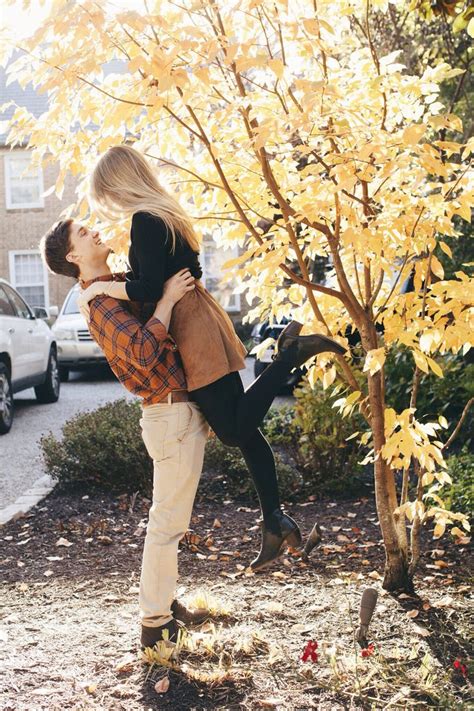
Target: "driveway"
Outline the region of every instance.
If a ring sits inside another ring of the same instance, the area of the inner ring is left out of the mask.
[[[131,400],[136,399],[115,378],[111,372],[103,369],[88,373],[72,373],[69,382],[61,384],[61,392],[59,402],[42,406],[36,402],[33,389],[22,391],[15,396],[15,417],[12,429],[8,434],[0,437],[0,510],[11,504],[47,472],[43,468],[39,441],[43,435],[52,432],[56,435],[60,435],[63,424],[79,412],[94,409],[101,405],[124,397]],[[253,370],[254,359],[246,358],[247,366],[245,371],[241,372],[245,387],[249,386],[254,379]],[[275,405],[293,401],[291,397],[278,397],[275,401]]]

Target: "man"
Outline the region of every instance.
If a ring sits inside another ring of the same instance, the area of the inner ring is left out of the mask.
[[[191,400],[186,388],[186,381],[176,344],[167,330],[174,304],[188,291],[195,287],[189,270],[182,270],[166,282],[164,292],[151,317],[143,324],[143,306],[129,301],[119,301],[106,295],[95,297],[89,304],[89,328],[92,336],[102,349],[112,369],[121,383],[129,390],[142,398],[142,417],[140,421],[144,443],[154,462],[153,497],[144,546],[140,583],[139,600],[142,648],[151,647],[163,637],[175,642],[181,623],[202,622],[207,616],[207,610],[190,610],[173,598],[178,574],[177,563],[179,541],[188,529],[194,500],[202,468],[205,444],[209,433],[209,427],[197,404]],[[99,233],[69,219],[57,222],[41,239],[40,246],[43,258],[52,272],[78,278],[84,288],[95,281],[125,280],[125,274],[113,274],[107,262],[111,249],[99,239]]]

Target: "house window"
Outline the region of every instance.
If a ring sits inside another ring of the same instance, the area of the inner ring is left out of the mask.
[[[9,251],[10,273],[10,281],[15,288],[27,302],[32,307],[48,307],[49,303],[48,284],[47,272],[41,258],[40,252],[35,250],[23,250],[19,251]]]
[[[12,209],[44,207],[44,200],[41,196],[44,190],[43,183],[43,176],[41,167],[33,167],[30,165],[31,157],[28,152],[21,152],[15,151],[8,154],[4,155],[5,179],[6,203],[7,209]]]
[[[203,238],[201,257],[200,261],[203,271],[202,281],[207,290],[211,293],[228,312],[236,312],[240,311],[240,295],[231,293],[236,285],[235,280],[221,282],[222,277],[227,271],[222,269],[222,264],[234,257],[238,256],[238,246],[231,250],[226,250],[219,248],[214,240],[211,236],[207,235]]]

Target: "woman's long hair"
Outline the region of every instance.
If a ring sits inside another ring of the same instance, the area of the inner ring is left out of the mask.
[[[118,145],[108,149],[98,162],[91,176],[90,197],[97,213],[103,219],[114,221],[115,217],[131,216],[137,212],[147,212],[163,220],[172,236],[172,252],[175,250],[177,234],[186,240],[194,251],[199,252],[199,243],[190,219],[176,199],[161,186],[153,170],[143,155],[135,149],[126,145]]]

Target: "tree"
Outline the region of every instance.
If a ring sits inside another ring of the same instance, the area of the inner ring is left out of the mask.
[[[434,250],[438,247],[450,254],[444,236],[456,238],[455,215],[469,222],[474,198],[472,162],[473,137],[460,144],[461,121],[438,100],[442,82],[463,72],[443,62],[426,69],[420,77],[407,72],[394,53],[379,57],[373,40],[372,22],[388,9],[388,0],[242,0],[236,4],[215,0],[144,3],[144,11],[109,12],[109,8],[87,0],[76,4],[55,0],[50,19],[21,46],[25,53],[10,69],[21,82],[33,81],[51,94],[50,110],[37,120],[18,110],[11,121],[10,142],[28,137],[37,161],[59,161],[61,168],[55,190],[60,193],[67,170],[80,176],[76,218],[87,216],[86,179],[101,152],[128,137],[134,145],[173,170],[167,180],[201,225],[222,225],[221,244],[242,244],[245,253],[227,263],[250,299],[259,299],[248,319],[270,315],[277,318],[290,315],[346,344],[348,330],[358,330],[364,355],[362,378],[352,357],[318,356],[310,372],[310,382],[341,388],[337,405],[344,416],[358,407],[368,426],[359,438],[370,450],[365,460],[374,462],[376,502],[386,553],[384,587],[410,589],[419,554],[420,525],[433,518],[435,538],[456,521],[468,530],[466,517],[446,511],[436,489],[447,480],[440,431],[448,422],[421,422],[415,415],[420,372],[443,373],[436,356],[469,348],[473,325],[473,282],[463,269],[447,280]],[[411,406],[400,413],[386,407],[384,361],[388,351],[401,342],[412,352],[415,368]],[[324,284],[312,280],[308,266],[315,257],[329,258],[333,269]],[[115,57],[125,61],[126,73],[104,76],[101,67]],[[124,224],[109,228],[115,249],[125,248]],[[414,265],[414,293],[402,293],[401,287]],[[365,32],[354,32],[351,24],[356,20]],[[402,472],[401,490],[396,487],[396,473]]]

